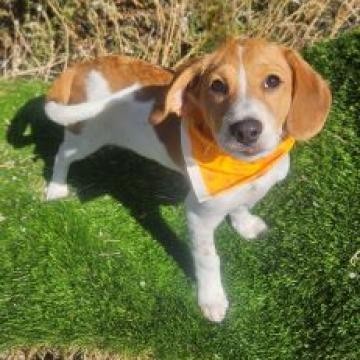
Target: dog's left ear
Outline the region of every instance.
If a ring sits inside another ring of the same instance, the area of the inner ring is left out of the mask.
[[[328,85],[322,77],[296,52],[289,49],[284,49],[286,58],[293,72],[293,85],[292,104],[288,116],[286,127],[289,134],[298,140],[307,140],[318,134],[323,127],[331,106],[331,93]]]

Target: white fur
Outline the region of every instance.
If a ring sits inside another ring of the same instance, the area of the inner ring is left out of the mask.
[[[122,98],[126,100],[127,96],[142,87],[138,84],[135,84],[127,88],[121,90],[109,96],[100,98],[100,100],[97,100],[74,105],[65,105],[50,101],[45,104],[45,112],[48,117],[55,122],[61,125],[67,126],[78,122],[88,120],[103,112],[112,102],[121,102]],[[92,86],[96,88],[95,78],[91,78]],[[100,89],[103,85],[104,79],[103,77],[99,83]],[[93,96],[93,89],[89,96]],[[96,78],[100,79],[100,73]]]
[[[245,98],[246,97],[247,83],[246,74],[244,66],[242,62],[242,57],[243,49],[241,46],[239,49],[239,54],[241,62],[239,70],[239,92],[238,96],[241,98]]]
[[[100,72],[96,71],[97,70],[94,70],[90,71],[87,77],[86,86],[87,100],[88,102],[95,101],[101,99],[107,98],[107,97],[111,96],[111,90],[108,83],[107,82],[103,77]]]
[[[260,234],[267,230],[267,226],[265,222],[259,217],[250,213],[246,207],[240,208],[232,213],[230,216],[232,224],[234,228],[240,235],[246,239],[251,240],[256,238]]]
[[[54,199],[67,195],[68,191],[66,183],[67,174],[70,164],[74,161],[82,159],[106,144],[111,144],[126,148],[146,157],[155,160],[166,167],[177,171],[181,171],[169,157],[164,147],[157,137],[153,128],[148,122],[148,116],[153,104],[152,101],[144,102],[138,101],[135,96],[139,85],[134,85],[108,97],[104,78],[98,73],[94,73],[88,79],[88,96],[93,97],[94,101],[79,105],[65,106],[51,102],[46,105],[47,113],[50,118],[61,124],[67,124],[92,117],[91,121],[84,122],[81,133],[77,135],[66,130],[64,141],[61,145],[55,160],[53,175],[47,191],[47,199]],[[216,252],[214,241],[214,230],[229,213],[235,228],[244,238],[253,238],[266,229],[266,225],[260,218],[250,214],[249,209],[266,194],[271,187],[286,176],[289,168],[289,157],[287,155],[264,175],[250,183],[240,186],[200,203],[192,190],[186,198],[186,207],[188,224],[192,245],[198,288],[198,302],[206,318],[212,321],[219,322],[223,320],[228,307],[228,301],[222,286],[219,257]],[[247,111],[264,111],[252,102]],[[96,97],[92,87],[97,87]],[[95,99],[104,96],[102,100]],[[239,107],[234,110],[239,111]]]
[[[273,185],[285,178],[289,168],[289,156],[287,155],[272,168],[263,176],[250,183],[237,187],[204,202],[200,203],[192,190],[186,200],[186,205],[189,230],[193,246],[193,252],[196,274],[198,285],[198,302],[208,320],[220,322],[224,317],[229,304],[222,286],[218,261],[214,243],[214,231],[224,218],[229,214],[236,230],[247,239],[252,239],[262,232],[266,230],[266,224],[261,218],[250,214],[249,211],[268,191]]]

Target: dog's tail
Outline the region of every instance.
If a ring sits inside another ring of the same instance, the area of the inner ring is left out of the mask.
[[[121,90],[105,98],[95,101],[86,102],[78,104],[73,105],[69,105],[63,104],[53,101],[48,101],[45,105],[45,112],[48,117],[53,121],[61,125],[66,126],[74,124],[83,121],[88,120],[96,116],[102,112],[108,105],[114,101],[121,101],[121,99],[126,97],[140,88],[139,84],[135,84],[131,86]]]

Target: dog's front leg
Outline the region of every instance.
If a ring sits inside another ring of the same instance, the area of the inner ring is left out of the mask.
[[[267,226],[265,222],[258,216],[250,213],[247,207],[242,206],[230,213],[231,222],[235,230],[243,237],[248,240],[254,239],[267,230]]]
[[[223,219],[225,215],[215,211],[208,206],[200,204],[195,200],[193,196],[189,195],[186,202],[188,226],[192,243],[192,252],[194,260],[198,291],[198,302],[205,317],[210,320],[216,322],[222,321],[225,316],[228,306],[228,301],[222,286],[220,268],[220,261],[215,249],[214,238],[214,231],[219,224]]]

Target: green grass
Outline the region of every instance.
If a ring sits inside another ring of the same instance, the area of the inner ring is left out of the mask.
[[[360,328],[359,317],[359,263],[349,261],[359,248],[359,194],[360,30],[308,50],[305,57],[331,82],[334,96],[333,108],[325,130],[308,144],[298,144],[292,155],[292,170],[286,181],[273,190],[254,211],[266,219],[271,229],[262,240],[250,242],[243,241],[226,222],[217,230],[217,245],[222,262],[224,283],[232,306],[224,323],[217,325],[204,321],[197,306],[182,202],[186,187],[179,177],[137,157],[116,149],[109,149],[74,165],[70,172],[70,181],[75,195],[64,201],[49,203],[43,202],[43,192],[54,152],[61,138],[61,129],[45,120],[40,108],[41,99],[30,100],[42,94],[46,87],[43,83],[19,81],[1,83],[0,96],[0,351],[11,348],[44,345],[49,347],[99,349],[129,354],[148,354],[158,359],[359,359]]]

